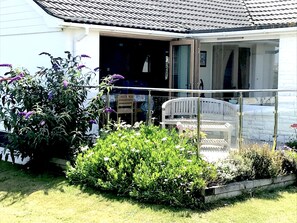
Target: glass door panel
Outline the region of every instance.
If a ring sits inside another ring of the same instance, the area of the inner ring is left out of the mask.
[[[180,89],[194,89],[196,84],[193,82],[198,78],[194,78],[194,44],[194,40],[182,40],[180,41],[172,41],[170,44],[170,55],[171,61],[169,81],[169,88]],[[172,94],[175,96],[186,96],[190,94],[185,93],[179,93],[177,94]]]

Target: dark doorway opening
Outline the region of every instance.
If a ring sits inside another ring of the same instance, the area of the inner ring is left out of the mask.
[[[168,60],[169,42],[165,41],[138,39],[121,38],[101,36],[100,39],[100,65],[101,71],[100,76],[102,77],[111,74],[120,74],[126,78],[122,81],[116,85],[140,87],[168,87],[168,77],[166,59]]]

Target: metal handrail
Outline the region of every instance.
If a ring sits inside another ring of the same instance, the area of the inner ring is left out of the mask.
[[[159,88],[139,87],[129,87],[117,86],[113,86],[112,89],[116,89],[133,90],[152,91],[153,92],[165,92],[188,93],[234,93],[238,93],[243,92],[241,93],[256,92],[297,92],[297,89],[238,89],[218,90],[203,90],[185,89],[181,89],[163,88]],[[96,85],[80,85],[75,87],[91,88],[95,88],[96,89],[100,87]]]
[[[198,95],[209,93],[239,93],[239,102],[238,100],[239,105],[238,118],[239,123],[238,136],[238,143],[239,149],[241,149],[243,140],[242,136],[243,126],[243,93],[260,92],[266,92],[275,93],[274,120],[274,129],[273,142],[272,149],[276,149],[277,143],[278,118],[278,93],[285,92],[296,92],[297,94],[297,89],[241,89],[219,90],[204,90],[182,89],[156,88],[142,87],[131,87],[113,86],[113,89],[134,90],[148,91],[148,106],[147,123],[151,125],[151,107],[150,109],[151,92],[182,93],[186,93],[197,94],[197,99],[199,102],[200,96]],[[197,144],[197,149],[199,153],[200,147],[200,129],[197,125],[197,136],[198,141]],[[96,89],[100,86],[79,86],[77,87],[94,88]],[[200,116],[198,108],[197,121],[198,126],[200,123]],[[109,106],[109,96],[107,100]]]

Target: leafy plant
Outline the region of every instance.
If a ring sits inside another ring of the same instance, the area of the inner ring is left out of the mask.
[[[284,155],[279,151],[271,150],[267,144],[261,145],[254,144],[240,150],[232,152],[227,159],[219,161],[215,163],[218,173],[218,178],[216,179],[216,183],[224,184],[230,182],[245,180],[259,179],[266,178],[272,178],[281,175],[288,172],[284,166],[287,166],[287,169],[293,169],[290,165],[294,165],[291,160],[287,157],[288,161],[284,161]]]
[[[292,137],[290,141],[286,142],[286,146],[287,146],[292,149],[296,151],[297,153],[297,123],[295,123],[290,126],[290,127],[294,129],[295,134],[294,137]]]
[[[254,169],[252,166],[252,161],[249,159],[245,158],[239,154],[237,153],[231,153],[227,159],[220,160],[215,163],[215,166],[217,170],[217,178],[216,183],[220,184],[224,184],[232,182],[240,181],[250,179],[254,179],[255,177]]]
[[[94,123],[99,123],[99,115],[105,111],[104,102],[101,96],[112,87],[113,82],[121,76],[109,76],[103,79],[100,85],[100,89],[98,95],[87,106],[86,104],[88,89],[82,86],[88,85],[91,79],[95,77],[95,73],[98,69],[92,70],[84,65],[84,60],[90,57],[86,55],[72,56],[68,51],[65,58],[55,57],[48,53],[44,52],[39,55],[48,56],[51,63],[51,67],[40,67],[40,70],[34,75],[30,75],[28,71],[24,69],[15,69],[10,65],[1,65],[10,69],[0,80],[0,91],[1,95],[0,116],[7,131],[11,132],[8,138],[9,142],[7,146],[13,156],[19,154],[22,158],[29,157],[32,164],[36,163],[38,168],[41,168],[51,157],[56,156],[62,158],[71,158],[77,151],[81,144],[86,144],[90,138],[88,132]]]
[[[261,146],[260,146],[256,144],[241,150],[240,153],[244,158],[250,159],[252,163],[252,167],[255,174],[255,179],[268,178],[275,177],[282,174],[282,160],[280,152],[278,151],[271,150],[271,149],[268,144],[265,144]]]
[[[283,160],[282,164],[282,168],[285,174],[290,174],[292,173],[297,174],[297,152],[293,150],[292,151],[288,150],[286,150],[281,153],[282,155],[282,160]]]
[[[215,178],[215,170],[213,166],[205,161],[195,153],[196,148],[193,145],[182,142],[175,130],[170,131],[156,126],[148,126],[142,125],[131,128],[121,125],[116,126],[117,130],[109,132],[102,137],[99,138],[94,148],[88,150],[78,156],[73,167],[68,164],[67,175],[68,179],[72,182],[81,183],[104,190],[130,196],[145,201],[157,203],[165,203],[177,206],[193,206],[198,205],[202,189],[206,187],[207,183]]]

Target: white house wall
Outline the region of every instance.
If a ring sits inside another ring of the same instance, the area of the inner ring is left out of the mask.
[[[57,33],[43,33],[27,35],[28,34],[20,35],[16,35],[4,36],[0,37],[0,63],[9,63],[16,67],[23,67],[29,69],[30,73],[34,73],[38,70],[36,66],[47,66],[50,64],[49,58],[45,56],[38,56],[42,52],[47,52],[55,56],[62,56],[65,50],[71,49],[72,45],[67,39],[67,37],[61,32]]]
[[[206,51],[207,55],[206,62],[206,67],[200,67],[200,78],[203,80],[204,84],[204,89],[207,90],[211,90],[212,88],[212,66],[213,44],[209,43],[203,43],[200,50],[202,51]],[[207,98],[210,95],[206,95]]]
[[[281,36],[280,40],[279,49],[279,69],[278,88],[281,89],[297,89],[297,31],[295,35],[285,35]],[[280,96],[280,103],[282,104],[286,104],[286,106],[296,108],[297,101],[296,92],[294,93],[290,92],[292,93],[281,93]]]
[[[289,90],[297,89],[297,34],[293,35],[280,35],[279,42],[278,89],[285,90]],[[261,141],[272,141],[274,124],[274,108],[272,105],[269,109],[263,110],[261,105],[258,110],[254,111],[244,112],[243,135],[245,139],[249,139]],[[294,123],[297,123],[297,100],[296,91],[294,92],[283,92],[279,93],[278,120],[278,142],[283,143],[287,142],[297,136],[295,132],[290,126]],[[266,52],[266,57],[255,57],[254,60],[259,65],[255,67],[255,74],[263,74],[258,84],[265,83],[267,88],[272,87],[272,76],[264,76],[275,71],[271,70],[265,70],[264,63],[275,63]],[[270,49],[263,46],[256,46],[253,52],[270,51]],[[261,86],[255,85],[256,88]],[[260,55],[264,55],[261,52]]]
[[[6,36],[20,34],[27,34],[45,32],[55,32],[61,30],[57,25],[59,20],[51,17],[44,12],[31,0],[1,0],[0,3],[1,4],[0,11],[0,36]],[[51,28],[49,25],[51,22],[53,25]]]
[[[261,43],[257,43],[252,49],[252,70],[251,81],[250,81],[252,85],[251,88],[254,89],[270,89],[277,88],[277,86],[275,86],[274,81],[276,81],[274,77],[274,70],[273,72],[275,54],[274,53],[275,49],[275,45],[271,44]],[[266,95],[262,93],[257,95],[254,96],[264,96]]]

